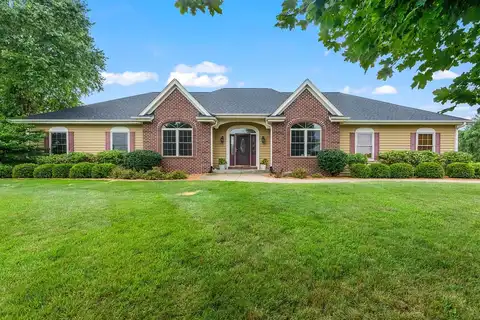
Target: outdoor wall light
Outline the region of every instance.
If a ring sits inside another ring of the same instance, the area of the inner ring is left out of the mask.
[[[224,140],[224,136],[221,136],[220,140],[221,144],[224,144],[225,138]]]
[[[262,136],[261,140],[262,144],[265,144],[266,143],[266,139],[265,136]]]

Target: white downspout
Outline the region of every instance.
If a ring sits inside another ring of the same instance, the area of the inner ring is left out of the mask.
[[[218,122],[215,118],[214,123],[211,127],[211,136],[210,140],[211,146],[211,169],[213,169],[214,161],[213,155],[214,141],[214,135],[213,131],[215,126],[216,126]]]
[[[265,122],[266,126],[270,131],[270,166],[272,169],[273,165],[273,139],[272,126],[269,124],[267,119],[265,119]]]

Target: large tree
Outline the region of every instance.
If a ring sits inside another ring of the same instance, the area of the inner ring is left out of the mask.
[[[473,155],[475,161],[480,162],[480,116],[477,116],[474,122],[470,124],[463,130],[459,132],[459,147],[460,151],[468,152]]]
[[[413,78],[412,87],[422,89],[432,80],[434,72],[443,71],[461,65],[468,65],[470,69],[454,79],[451,85],[433,91],[436,102],[453,104],[442,111],[451,111],[459,104],[480,105],[480,2],[475,0],[299,0],[284,0],[280,12],[277,16],[277,27],[288,29],[299,27],[304,30],[311,24],[319,28],[319,39],[327,49],[341,52],[347,61],[359,64],[365,71],[378,65],[382,66],[377,74],[378,79],[385,80],[393,75],[396,71],[400,72],[406,69],[416,68],[417,72]],[[182,14],[189,12],[194,15],[198,11],[222,14],[223,0],[177,0],[175,4]]]
[[[0,0],[0,116],[11,117],[22,116],[41,112],[54,111],[79,105],[81,97],[102,89],[103,80],[101,74],[105,67],[105,57],[102,51],[97,48],[89,32],[92,25],[87,15],[88,9],[83,0]]]

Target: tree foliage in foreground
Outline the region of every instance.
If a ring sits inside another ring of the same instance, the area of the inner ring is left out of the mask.
[[[457,66],[466,64],[471,66],[470,70],[455,78],[450,86],[434,90],[435,101],[443,104],[452,103],[453,107],[445,108],[442,112],[451,111],[459,104],[466,104],[473,106],[480,104],[480,2],[471,0],[324,0],[283,0],[281,13],[277,15],[277,27],[288,29],[299,27],[304,30],[311,24],[319,28],[319,39],[327,49],[341,52],[347,61],[359,64],[366,71],[378,65],[382,66],[377,75],[378,79],[385,80],[391,77],[395,72],[413,68],[417,69],[411,87],[422,89],[431,81],[435,72],[447,70]],[[222,0],[177,0],[176,5],[182,13],[210,12],[210,14],[221,13]]]
[[[95,47],[94,41],[89,32],[92,25],[87,16],[88,9],[83,0],[0,0],[0,115],[7,117],[22,116],[41,112],[54,111],[79,105],[81,97],[102,89],[103,80],[101,74],[105,67],[105,57],[102,51]]]
[[[19,163],[31,160],[35,156],[41,154],[43,145],[42,142],[44,138],[44,133],[39,131],[35,131],[33,126],[28,125],[11,123],[5,120],[0,120],[0,163]]]
[[[465,129],[459,132],[459,150],[462,151],[467,152],[473,155],[475,161],[480,163],[480,117],[477,116],[474,123],[469,124]]]

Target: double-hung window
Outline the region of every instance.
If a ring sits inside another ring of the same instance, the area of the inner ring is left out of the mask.
[[[162,134],[163,140],[162,142],[163,156],[193,156],[193,132],[192,128],[189,124],[181,122],[172,122],[165,124],[162,128]]]
[[[111,129],[111,150],[117,150],[129,152],[130,146],[130,132],[128,128],[124,127],[115,127]]]
[[[316,156],[321,149],[321,129],[320,125],[314,123],[304,122],[302,123],[297,123],[291,127],[291,156],[296,157],[301,157]]]
[[[374,156],[374,147],[375,149],[374,140],[374,130],[369,128],[361,128],[356,130],[355,135],[355,153],[360,153],[366,155],[368,159],[373,160]]]
[[[50,129],[49,133],[50,137],[50,153],[53,154],[63,154],[68,153],[68,131],[66,128],[62,127],[58,127]]]
[[[423,129],[423,128],[417,130],[417,143],[416,143],[418,152],[419,151],[424,151],[426,150],[435,152],[435,131],[432,129]]]

